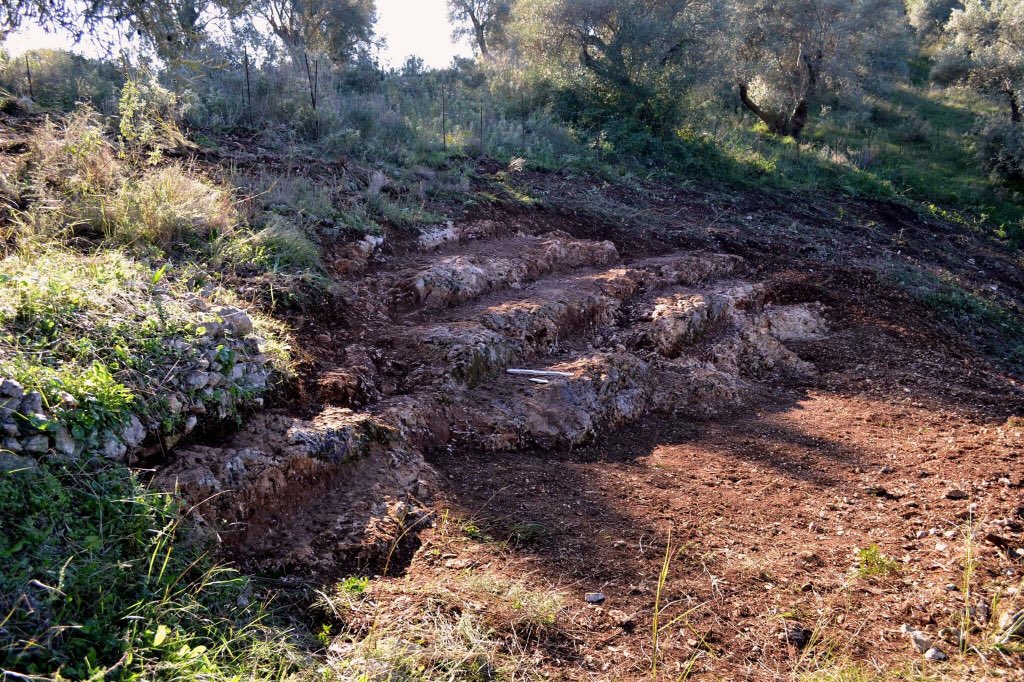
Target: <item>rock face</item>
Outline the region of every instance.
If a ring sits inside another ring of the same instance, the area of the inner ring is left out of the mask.
[[[654,412],[702,416],[737,407],[756,382],[766,377],[811,375],[815,367],[800,359],[792,345],[824,339],[828,330],[818,304],[772,305],[766,286],[740,279],[744,262],[732,255],[680,252],[622,263],[612,242],[580,240],[561,232],[493,238],[493,228],[478,233],[451,225],[422,242],[422,250],[390,269],[342,284],[359,325],[358,335],[330,334],[331,342],[346,348],[340,365],[326,370],[317,383],[327,407],[313,419],[297,419],[282,413],[263,414],[221,446],[181,449],[156,480],[162,485],[179,489],[227,544],[248,561],[269,568],[318,572],[388,572],[415,547],[416,530],[428,522],[420,511],[432,474],[423,454],[439,447],[498,452],[579,445]],[[533,374],[507,373],[511,369],[533,370]]]

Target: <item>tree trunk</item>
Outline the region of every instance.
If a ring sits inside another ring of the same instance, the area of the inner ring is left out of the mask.
[[[1011,113],[1011,123],[1015,125],[1020,125],[1024,119],[1024,114],[1022,114],[1020,101],[1017,92],[1011,87],[1007,87],[1006,94],[1008,95]]]
[[[486,35],[485,26],[475,18],[472,18],[477,43],[480,50],[481,54],[485,58],[489,56],[489,52],[486,40]]]
[[[776,135],[798,138],[808,121],[808,105],[806,99],[800,99],[796,104],[793,111],[788,115],[774,115],[758,106],[749,96],[748,87],[746,83],[739,83],[739,97],[744,106],[758,117],[768,128],[770,132]]]

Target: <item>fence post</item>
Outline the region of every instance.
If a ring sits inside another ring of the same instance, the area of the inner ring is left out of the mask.
[[[317,136],[319,136],[319,120],[317,108],[318,100],[318,70],[319,62],[315,59],[315,68],[311,71],[308,57],[308,53],[303,53],[312,108],[314,116],[315,130]]]
[[[29,94],[30,98],[34,100],[34,94],[32,80],[32,76],[29,61],[29,57],[27,53],[25,55],[25,64],[28,84]]]
[[[523,155],[525,158],[527,152],[526,135],[526,122],[527,114],[525,106],[525,95],[523,91],[521,91],[521,107],[522,115],[521,126],[522,148]]]
[[[249,59],[247,49],[247,45],[244,49],[244,63],[246,83],[247,99],[250,119],[252,115],[251,89]]]

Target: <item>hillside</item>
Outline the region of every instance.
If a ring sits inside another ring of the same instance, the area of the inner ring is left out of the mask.
[[[0,673],[5,681],[196,680],[337,682],[727,680],[815,682],[1024,680],[1024,3],[1007,0],[288,0],[0,0]]]
[[[5,519],[21,519],[4,542],[7,669],[25,674],[60,668],[73,679],[110,666],[127,643],[141,664],[187,676],[260,668],[257,678],[324,673],[337,679],[640,679],[645,677],[755,679],[995,678],[1018,671],[1021,549],[1022,288],[1020,253],[1008,244],[900,202],[713,181],[609,181],[574,170],[530,170],[484,157],[417,169],[422,184],[441,183],[455,170],[467,180],[417,207],[429,221],[391,224],[370,235],[315,216],[302,239],[275,224],[206,252],[200,242],[168,257],[87,230],[48,244],[15,230],[4,265],[6,349],[5,408],[20,415],[5,446]],[[266,210],[285,217],[346,205],[347,197],[388,197],[391,178],[350,159],[286,157],[230,138],[167,155],[130,183],[158,177],[209,195],[279,174],[262,194],[200,211]],[[41,114],[16,114],[3,122],[4,169],[12,177],[71,140],[90,124],[74,117],[52,127]],[[69,175],[128,172],[95,141],[92,155]],[[924,631],[947,660],[928,662],[900,626]],[[141,509],[112,528],[103,521],[124,494],[137,496]],[[149,570],[109,591],[104,576],[114,563]],[[89,462],[89,443],[138,472]],[[236,566],[226,600],[214,560]],[[172,490],[184,500],[180,522],[175,507],[153,493]],[[41,195],[25,192],[16,206],[31,213]],[[52,628],[84,618],[93,625],[63,633]],[[79,499],[93,499],[97,516],[81,515]],[[115,618],[139,614],[127,632]],[[106,595],[97,612],[87,595]]]

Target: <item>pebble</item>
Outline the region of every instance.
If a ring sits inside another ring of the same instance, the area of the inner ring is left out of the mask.
[[[931,649],[932,642],[931,638],[921,631],[914,628],[906,623],[900,626],[900,631],[909,637],[914,647],[921,653],[925,653]]]
[[[223,321],[225,327],[238,337],[246,337],[254,331],[254,325],[250,316],[239,308],[226,306],[218,309],[216,312]]]
[[[590,593],[586,593],[585,597],[585,601],[589,604],[601,604],[606,600],[606,596],[600,592],[592,592]]]
[[[948,657],[940,648],[932,647],[925,652],[924,657],[928,662],[939,662],[947,660]]]
[[[2,379],[0,382],[0,395],[2,395],[13,398],[20,398],[24,396],[24,388],[19,382],[9,379]]]
[[[812,631],[797,623],[786,623],[783,635],[787,642],[800,649],[805,648],[809,643],[813,635]]]
[[[968,493],[962,490],[957,489],[953,489],[946,493],[945,498],[952,500],[961,500],[966,499],[970,496]]]

